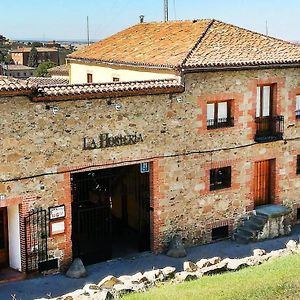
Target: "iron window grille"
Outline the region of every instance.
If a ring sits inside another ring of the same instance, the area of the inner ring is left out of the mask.
[[[225,188],[231,187],[231,166],[227,167],[212,169],[210,171],[210,191],[217,190]]]
[[[228,101],[224,101],[209,103],[207,103],[207,129],[214,129],[221,128],[230,127],[234,126],[234,119],[231,115],[231,104],[232,100],[226,100]]]
[[[297,155],[297,161],[296,170],[296,174],[298,174],[299,176],[300,172],[300,155]]]
[[[209,119],[207,121],[207,129],[213,129],[229,127],[233,127],[234,125],[234,119],[233,117],[231,118],[227,118]]]

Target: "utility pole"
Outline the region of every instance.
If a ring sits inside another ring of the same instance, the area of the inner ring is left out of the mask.
[[[168,0],[164,0],[164,22],[167,22],[168,20]]]
[[[90,41],[89,26],[89,18],[87,15],[87,41],[88,45],[90,45]]]

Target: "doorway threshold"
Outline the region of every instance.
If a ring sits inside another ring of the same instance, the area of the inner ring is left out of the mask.
[[[9,282],[23,280],[27,277],[26,276],[25,274],[18,271],[14,269],[7,267],[9,268],[6,268],[0,269],[0,283],[4,283]]]

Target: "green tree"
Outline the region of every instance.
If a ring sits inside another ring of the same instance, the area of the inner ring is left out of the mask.
[[[38,65],[38,53],[36,48],[34,47],[32,47],[30,53],[29,52],[28,62],[28,66],[31,67],[37,67]]]
[[[35,76],[40,77],[49,77],[48,69],[53,67],[57,65],[51,61],[47,61],[45,62],[44,62],[38,65],[38,66],[35,72]]]

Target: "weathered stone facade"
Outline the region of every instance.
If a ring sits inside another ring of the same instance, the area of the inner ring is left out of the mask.
[[[283,204],[295,210],[300,204],[300,177],[296,173],[296,158],[300,151],[300,121],[295,118],[296,95],[300,92],[300,68],[255,70],[192,73],[184,75],[185,92],[181,93],[182,101],[176,101],[176,97],[166,94],[96,99],[56,100],[39,101],[37,97],[33,102],[26,96],[0,96],[1,119],[0,124],[1,133],[0,143],[1,147],[0,166],[1,174],[0,193],[6,197],[0,202],[0,206],[19,205],[20,211],[22,270],[25,264],[22,219],[32,208],[47,207],[66,204],[66,233],[48,238],[50,254],[60,259],[60,266],[68,264],[72,258],[71,229],[71,188],[70,177],[72,172],[102,169],[150,161],[151,195],[151,247],[153,251],[163,251],[175,232],[180,234],[187,245],[211,242],[211,232],[213,228],[228,225],[231,233],[242,217],[254,208],[253,200],[254,162],[271,159],[275,159],[275,189],[273,203]],[[274,84],[276,88],[275,113],[284,116],[284,140],[265,143],[254,143],[255,126],[256,90],[258,84]],[[235,127],[206,130],[206,103],[220,100],[231,100]],[[142,134],[143,141],[130,145],[90,150],[84,150],[84,138],[93,138],[105,133],[115,135]],[[209,190],[209,169],[231,166],[231,187],[213,191]],[[115,104],[120,104],[121,108],[116,111]]]

